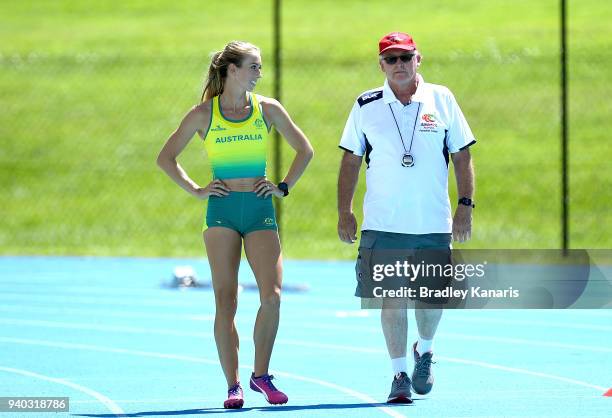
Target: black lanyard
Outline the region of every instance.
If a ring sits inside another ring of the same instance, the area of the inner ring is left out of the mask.
[[[410,167],[414,165],[414,158],[411,153],[411,149],[413,142],[417,123],[420,111],[421,104],[419,101],[414,123],[413,130],[410,143],[408,151],[406,150],[405,145],[402,134],[390,103],[388,104],[390,109],[398,131],[405,153],[402,158],[402,166],[406,167]]]

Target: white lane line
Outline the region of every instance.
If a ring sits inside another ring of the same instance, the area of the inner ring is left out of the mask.
[[[52,315],[74,314],[79,315],[99,315],[107,317],[136,318],[187,321],[214,321],[214,314],[204,314],[197,312],[181,314],[164,314],[157,312],[130,311],[124,310],[111,312],[101,309],[85,309],[67,307],[68,303],[63,303],[59,306],[48,307],[34,306],[17,302],[11,303],[3,302],[0,307],[0,311],[6,312],[29,313],[38,313]],[[612,327],[604,325],[582,324],[573,324],[568,322],[532,321],[488,318],[472,318],[461,316],[445,315],[446,320],[463,322],[530,326],[537,325],[556,328],[603,331],[612,331]],[[329,319],[330,314],[348,320],[343,324],[330,324],[321,322],[301,323],[306,328],[365,331],[375,333],[380,333],[380,327],[372,327],[356,325],[352,319],[358,320],[362,317],[373,316],[362,314],[354,314],[350,311],[317,311],[319,315]],[[578,320],[582,316],[587,315],[587,311],[577,311]],[[609,316],[607,315],[588,312],[593,316]],[[236,318],[241,322],[241,318]]]
[[[504,366],[491,363],[470,360],[436,355],[437,358],[451,362],[472,365],[515,373],[524,374],[556,380],[605,391],[607,388],[579,380],[566,378],[561,376],[538,372],[534,372],[529,370]],[[325,344],[313,343],[309,342],[291,341],[289,344],[311,348],[319,348],[327,350],[332,349],[343,351],[349,351],[363,353],[387,354],[385,350],[381,349]]]
[[[173,397],[171,398],[130,399],[115,399],[114,401],[118,403],[124,404],[142,404],[157,403],[161,404],[174,403],[188,403],[200,404],[200,405],[204,402],[211,402],[218,401],[218,399],[198,397],[193,397],[189,398],[185,397]],[[93,400],[70,400],[70,405],[89,405],[97,403],[99,401]],[[293,400],[296,397],[292,397]]]
[[[0,308],[0,312],[26,313],[29,314],[36,313],[48,315],[69,315],[90,316],[99,315],[103,317],[135,318],[168,320],[177,321],[213,321],[215,316],[211,314],[191,313],[193,314],[165,314],[154,312],[132,311],[118,311],[110,312],[104,309],[91,309],[68,308],[64,306],[54,307],[39,307],[21,304],[15,305],[3,304]]]
[[[471,322],[476,323],[485,323],[495,325],[519,325],[525,327],[533,328],[533,326],[541,326],[547,328],[573,329],[591,331],[612,331],[612,327],[601,325],[578,324],[538,321],[532,322],[528,321],[510,320],[500,320],[481,318],[483,319],[473,319],[463,318],[459,319],[446,316],[445,321]],[[319,328],[337,330],[349,330],[373,332],[381,332],[379,327],[344,324],[328,324],[311,322],[313,323],[300,323],[300,326],[308,328]]]
[[[321,343],[316,343],[308,341],[297,340],[283,339],[277,339],[275,343],[298,346],[303,347],[314,348],[326,350],[349,351],[363,353],[372,353],[370,354],[386,353],[386,351],[378,348],[358,347],[349,346],[333,344]]]
[[[16,338],[0,337],[0,342],[51,347],[57,348],[83,350],[110,353],[125,354],[129,354],[146,357],[161,358],[216,365],[220,364],[217,360],[213,360],[197,357],[173,354],[169,354],[136,350],[99,346],[95,345],[59,342],[44,340],[40,340]]]
[[[108,284],[102,285],[93,284],[89,286],[58,286],[45,284],[41,283],[37,285],[29,283],[20,283],[12,284],[0,283],[0,289],[4,294],[8,294],[21,296],[34,295],[69,296],[112,296],[117,298],[132,297],[136,293],[140,295],[160,296],[160,291],[167,290],[174,291],[179,289],[167,289],[151,287],[141,287],[125,288],[109,287]]]
[[[123,416],[125,413],[114,401],[94,390],[84,386],[79,385],[64,379],[55,378],[25,370],[0,366],[0,371],[17,374],[42,380],[66,386],[91,396],[93,397],[106,406],[111,412],[117,416]]]
[[[123,405],[128,404],[147,404],[156,403],[160,404],[177,403],[191,403],[198,404],[201,409],[202,404],[213,403],[218,403],[220,398],[213,396],[198,396],[196,397],[179,397],[157,398],[121,399],[114,399],[114,402],[119,403]],[[316,397],[317,402],[325,401],[331,403],[338,400],[338,394],[330,392],[326,395],[321,394]],[[300,395],[292,394],[291,399],[292,403],[296,401],[311,402],[313,400],[312,396],[306,395]],[[74,400],[70,399],[70,405],[89,405],[98,403],[98,400]],[[533,393],[535,392],[525,390],[526,394]],[[553,393],[555,391],[548,391]]]
[[[545,373],[537,372],[519,368],[514,368],[496,364],[465,359],[442,356],[435,356],[437,358],[451,362],[478,366],[480,367],[506,371],[513,373],[523,374],[571,383],[577,385],[604,391],[608,390],[607,388],[582,381]],[[385,350],[381,349],[325,344],[321,344],[308,342],[292,341],[291,344],[310,348],[321,348],[326,350],[333,349],[344,351],[349,351],[363,353],[387,354]]]
[[[548,341],[540,341],[524,339],[473,335],[458,333],[438,332],[435,336],[453,339],[476,340],[498,343],[534,346],[581,350],[582,351],[605,352],[612,352],[612,347],[589,345],[567,344],[567,343]],[[329,324],[305,323],[300,323],[299,327],[311,329],[321,329],[345,331],[358,331],[362,333],[367,332],[367,333],[381,335],[382,332],[380,327],[362,327],[358,326]]]
[[[612,347],[608,347],[589,345],[570,344],[550,341],[539,341],[524,339],[497,337],[482,336],[453,333],[440,332],[436,336],[449,338],[453,339],[468,340],[484,341],[505,344],[509,344],[535,346],[571,349],[582,351],[607,352],[612,352]]]
[[[103,294],[96,297],[93,293],[89,296],[72,295],[60,292],[34,294],[26,292],[0,292],[0,302],[5,303],[12,303],[16,304],[23,303],[57,304],[58,303],[73,305],[89,305],[99,303],[117,306],[169,307],[200,308],[202,300],[213,298],[211,291],[201,290],[183,292],[171,290],[166,295],[162,294],[157,297],[146,297],[135,299],[129,297],[139,292],[135,290],[131,295],[126,294],[115,296]],[[284,301],[293,305],[313,305],[310,299],[287,292],[282,295]],[[325,309],[325,314],[334,314],[339,306],[338,301],[317,299],[317,304]],[[245,297],[241,302],[246,303],[259,304],[259,299]],[[346,305],[348,309],[352,305]]]
[[[121,326],[99,325],[84,323],[53,321],[0,318],[0,324],[53,328],[87,330],[143,334],[148,335],[167,335],[181,337],[211,338],[214,334],[204,332],[182,331],[168,329]],[[483,341],[497,343],[567,349],[597,352],[612,352],[612,347],[608,347],[589,345],[582,345],[548,341],[541,341],[513,338],[483,336],[454,333],[438,332],[437,337],[464,340]],[[292,345],[309,345],[314,348],[344,349],[345,345],[319,344],[298,340],[278,339],[277,342]],[[361,332],[367,330],[377,334],[381,333],[380,329],[368,329],[360,328]],[[360,348],[360,352],[373,352],[369,348]],[[337,328],[347,330],[346,326]]]
[[[480,323],[488,323],[495,324],[527,326],[531,328],[535,326],[542,326],[548,328],[553,327],[555,328],[570,329],[605,331],[612,331],[612,326],[583,324],[573,324],[566,322],[557,322],[528,320],[514,320],[491,318],[479,318],[457,317],[453,317],[449,315],[444,319],[451,321],[458,321],[463,323],[467,322]]]
[[[464,359],[442,356],[435,356],[438,358],[451,362],[471,365],[514,373],[523,374],[565,382],[580,386],[596,389],[600,391],[608,390],[605,387],[591,384],[587,382],[582,381],[545,373],[531,371],[525,369],[515,368],[489,363]]]
[[[151,357],[172,359],[217,365],[219,361],[215,361],[196,357],[168,354],[103,347],[90,345],[66,343],[24,339],[0,337],[0,342],[34,345],[39,345],[73,349],[79,349],[96,351],[120,353]],[[509,367],[497,364],[444,356],[437,356],[437,358],[451,362],[463,364],[467,364],[486,368],[550,379],[585,387],[605,391],[609,388],[582,381],[561,376],[533,371],[525,369]],[[330,349],[363,353],[380,354],[386,354],[386,350],[373,348],[364,348],[348,346],[323,344],[295,341],[291,341],[292,345],[314,348]],[[250,366],[239,366],[242,368],[253,368]],[[365,397],[360,399],[365,400],[368,395],[360,394]],[[294,378],[294,375],[287,374],[287,377]],[[285,372],[275,371],[279,375]],[[344,389],[351,391],[348,387]],[[327,382],[331,385],[335,384]]]
[[[390,416],[398,418],[405,417],[404,415],[399,413],[388,407],[375,405],[380,402],[367,395],[342,386],[337,385],[333,383],[321,380],[288,373],[282,372],[275,369],[272,373],[279,376],[311,383],[322,386],[342,392],[350,396],[361,400],[368,403],[374,404],[376,408]]]
[[[77,344],[40,340],[0,337],[0,342],[51,347],[68,349],[85,350],[101,352],[125,354],[146,357],[170,359],[189,362],[216,365],[220,363],[216,360],[212,360],[204,358],[189,356],[126,349],[83,344]],[[330,388],[344,393],[350,396],[371,404],[380,411],[390,416],[397,418],[407,418],[390,407],[376,405],[378,401],[366,394],[326,381],[276,370],[271,373],[291,379],[303,381]],[[241,365],[240,368],[251,370],[253,369],[253,365]]]
[[[170,298],[138,298],[118,297],[116,298],[103,296],[91,297],[84,297],[68,296],[65,294],[45,294],[33,295],[25,294],[21,295],[0,293],[0,300],[3,304],[7,302],[22,303],[26,303],[30,304],[35,303],[51,304],[55,305],[59,304],[63,305],[93,305],[100,304],[116,306],[163,307],[190,308],[198,308],[202,304],[194,298],[187,300],[187,298],[168,300]]]
[[[350,310],[348,311],[336,311],[335,313],[335,317],[340,318],[353,318],[357,317],[358,318],[369,317],[370,315],[368,310]]]
[[[124,326],[99,325],[83,323],[79,323],[55,321],[33,320],[7,319],[0,318],[0,324],[41,327],[49,328],[73,329],[131,333],[158,335],[166,335],[186,337],[195,337],[210,338],[214,336],[212,333],[186,331],[181,331],[165,329],[154,329],[138,327]]]

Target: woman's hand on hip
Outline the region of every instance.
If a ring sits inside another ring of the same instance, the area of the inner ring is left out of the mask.
[[[258,197],[267,197],[271,195],[274,195],[278,197],[284,197],[284,192],[266,178],[262,178],[254,184],[254,191]]]
[[[210,182],[206,187],[202,188],[201,187],[195,190],[194,195],[199,198],[203,199],[207,199],[211,196],[215,196],[220,197],[228,196],[230,191],[226,184],[222,180],[217,179]]]

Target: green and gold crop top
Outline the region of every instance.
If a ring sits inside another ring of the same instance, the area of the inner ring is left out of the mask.
[[[224,117],[221,109],[219,96],[213,97],[210,126],[204,140],[204,144],[212,167],[213,179],[225,179],[266,176],[266,165],[267,147],[269,132],[257,99],[255,94],[249,94],[249,99],[251,106],[251,112],[244,120],[231,120]]]

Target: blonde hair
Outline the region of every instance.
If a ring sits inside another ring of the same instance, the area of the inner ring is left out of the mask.
[[[223,50],[213,53],[210,64],[201,99],[202,102],[219,95],[223,92],[225,80],[227,76],[228,65],[232,63],[238,67],[241,67],[242,61],[248,54],[259,51],[258,47],[250,43],[242,41],[231,41],[225,46]]]

